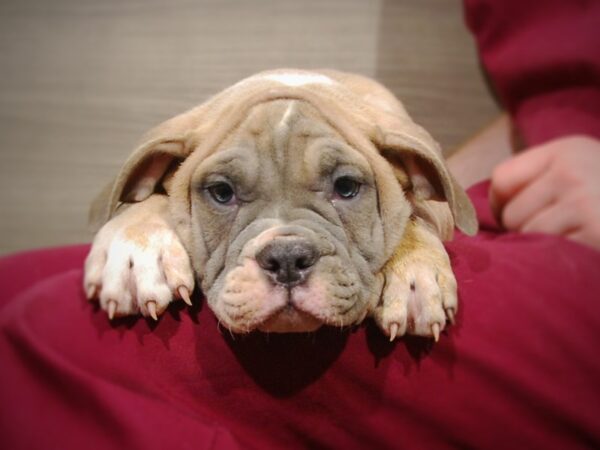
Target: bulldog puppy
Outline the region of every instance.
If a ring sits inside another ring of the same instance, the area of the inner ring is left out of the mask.
[[[448,173],[435,140],[411,120],[398,100],[378,83],[365,77],[331,71],[280,70],[261,73],[232,86],[205,103],[156,127],[128,160],[115,181],[92,206],[95,219],[104,224],[96,236],[85,265],[84,288],[89,299],[97,299],[110,318],[134,314],[157,318],[175,298],[189,303],[196,280],[220,324],[234,333],[314,331],[323,325],[350,327],[370,315],[391,340],[406,333],[438,338],[447,321],[452,322],[457,312],[456,282],[442,240],[451,237],[455,225],[470,235],[478,228],[470,201]]]

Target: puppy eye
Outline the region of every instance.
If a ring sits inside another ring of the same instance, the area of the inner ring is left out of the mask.
[[[343,176],[334,181],[334,191],[336,195],[343,199],[350,199],[355,197],[359,192],[361,187],[361,183],[347,176]]]
[[[217,203],[225,205],[231,204],[235,200],[235,196],[233,188],[228,183],[224,182],[219,182],[207,187],[207,190],[210,195]]]

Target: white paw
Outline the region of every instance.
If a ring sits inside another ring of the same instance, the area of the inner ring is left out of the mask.
[[[447,322],[453,323],[458,309],[457,292],[457,284],[446,252],[440,241],[435,244],[413,250],[392,264],[384,267],[385,284],[380,303],[374,310],[373,317],[384,333],[392,340],[407,333],[427,337],[432,337],[437,341]]]
[[[97,234],[85,263],[84,288],[88,299],[98,299],[101,307],[111,318],[141,313],[144,316],[156,319],[174,298],[179,298],[191,305],[190,295],[194,287],[194,277],[188,255],[178,237],[169,225],[156,211],[153,198],[132,206],[118,216],[110,220]]]

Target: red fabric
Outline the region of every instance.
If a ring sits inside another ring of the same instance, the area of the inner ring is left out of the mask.
[[[88,246],[44,250],[11,256],[0,261],[1,308],[0,313],[0,437],[4,449],[189,448],[449,448],[600,448],[600,360],[597,347],[600,334],[600,254],[557,237],[499,233],[487,209],[486,184],[470,190],[484,228],[474,239],[460,235],[448,247],[459,284],[461,306],[457,325],[445,332],[436,346],[426,339],[408,338],[389,344],[370,322],[347,333],[325,328],[313,335],[254,335],[232,339],[227,332],[219,332],[215,318],[204,304],[191,310],[173,304],[157,324],[138,318],[109,323],[105,314],[84,299],[82,288],[82,265]]]
[[[503,104],[512,115],[520,135],[529,147],[555,138],[571,134],[587,134],[600,139],[600,2],[596,0],[554,0],[534,1],[512,0],[465,0],[467,24],[475,35],[483,64],[491,79]]]

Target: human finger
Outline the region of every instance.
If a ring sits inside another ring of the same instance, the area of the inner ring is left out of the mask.
[[[556,200],[559,195],[557,184],[553,182],[552,175],[547,173],[526,186],[507,202],[502,211],[501,216],[501,222],[507,229],[514,230],[518,230],[529,220],[537,214],[550,206]]]
[[[566,234],[567,238],[588,246],[590,246],[600,251],[600,229],[592,230],[584,228],[580,228],[576,230]]]
[[[501,164],[495,168],[492,174],[490,193],[490,202],[493,212],[499,217],[501,211],[507,202],[534,179],[540,177],[547,169],[551,162],[551,152],[545,148],[541,147],[539,148],[533,148]]]
[[[523,232],[533,232],[566,236],[568,234],[577,231],[581,226],[581,220],[577,211],[574,211],[571,205],[565,202],[557,202],[541,210],[528,220],[519,230]]]

